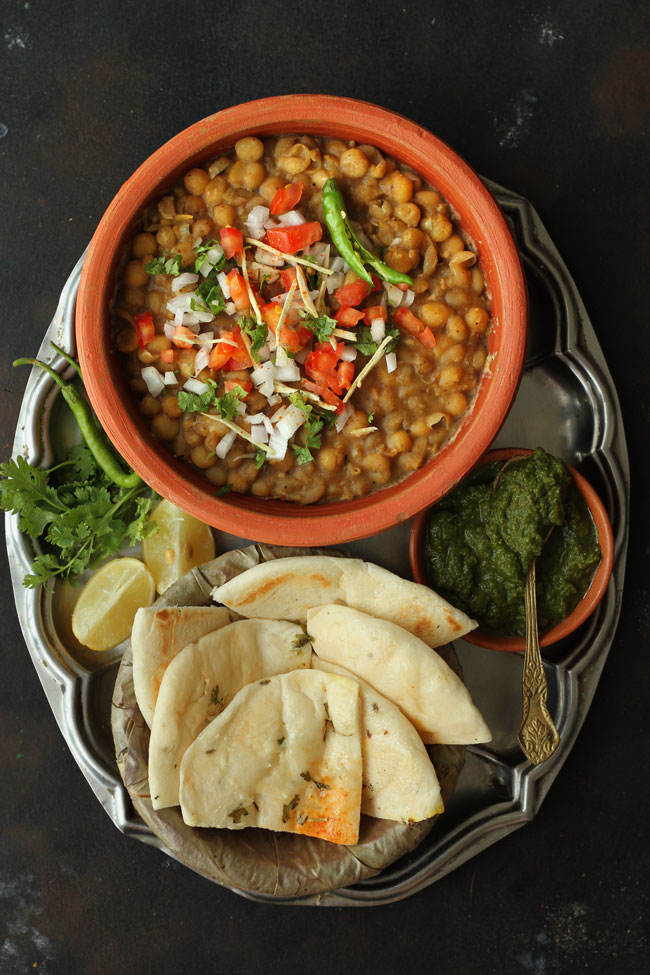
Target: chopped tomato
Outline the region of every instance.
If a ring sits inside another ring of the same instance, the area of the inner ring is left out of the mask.
[[[364,314],[365,322],[369,327],[374,320],[382,319],[385,323],[387,320],[387,311],[385,307],[380,305],[374,305],[364,309]]]
[[[240,272],[234,269],[227,274],[227,280],[232,300],[238,310],[247,310],[250,306],[250,300],[244,279]]]
[[[395,322],[399,327],[413,335],[418,336],[423,330],[425,326],[420,319],[419,319],[407,308],[402,307],[397,310],[395,314]]]
[[[281,270],[280,275],[285,291],[289,290],[293,282],[296,278],[297,271],[295,266],[289,268]]]
[[[225,392],[228,393],[237,387],[241,388],[248,394],[252,389],[252,381],[230,380],[225,380]]]
[[[436,339],[434,334],[429,327],[425,327],[417,336],[419,340],[425,347],[429,348],[433,348],[436,344]]]
[[[285,318],[278,341],[286,349],[291,352],[295,352],[303,348],[312,337],[311,331],[302,326],[296,330],[289,325]],[[273,302],[261,306],[260,311],[264,320],[267,325],[275,335],[277,331],[277,325],[280,318],[282,309],[280,305]]]
[[[134,315],[134,326],[136,333],[138,343],[141,348],[146,347],[155,337],[155,328],[152,315],[151,313],[142,313]]]
[[[343,405],[340,399],[325,385],[320,383],[316,383],[303,378],[303,385],[305,389],[315,393],[328,404],[337,407],[337,414],[342,411]]]
[[[370,293],[377,291],[381,292],[383,288],[382,280],[375,274],[371,274],[371,278],[373,283],[373,286]]]
[[[160,353],[160,361],[167,363],[172,363],[174,360],[174,350],[170,348],[168,349],[163,349]]]
[[[184,349],[192,349],[196,338],[196,334],[186,327],[187,326],[176,326],[172,340],[173,343],[176,347]]]
[[[229,360],[236,347],[224,342],[218,342],[211,350],[209,358],[209,368],[215,372],[224,367]],[[232,332],[225,332],[221,337],[225,339],[234,339]]]
[[[358,280],[341,287],[334,293],[334,298],[338,301],[341,306],[349,306],[354,307],[359,305],[367,296],[369,292],[369,288],[365,281]]]
[[[303,185],[299,182],[293,182],[278,190],[271,201],[270,210],[271,215],[278,215],[283,214],[291,210],[297,205],[301,198],[303,191]]]
[[[352,327],[356,326],[357,323],[364,318],[364,311],[355,308],[343,306],[335,313],[334,317],[336,321],[345,326]]]
[[[238,258],[243,252],[243,236],[241,231],[233,227],[224,227],[219,230],[220,239],[227,259]]]
[[[249,368],[253,365],[253,363],[246,346],[243,341],[240,327],[236,326],[232,333],[232,337],[238,344],[236,349],[231,346],[231,358],[228,367],[228,371],[238,371]]]
[[[350,361],[341,361],[338,366],[336,371],[337,377],[342,387],[346,389],[350,386],[354,377],[354,363]]]
[[[322,239],[322,226],[317,220],[294,226],[270,229],[265,234],[264,242],[285,253],[292,254]]]

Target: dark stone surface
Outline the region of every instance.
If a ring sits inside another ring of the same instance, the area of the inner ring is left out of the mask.
[[[4,670],[0,686],[0,964],[1,973],[240,972],[433,970],[469,975],[584,971],[636,975],[650,966],[648,863],[649,532],[647,255],[650,249],[649,7],[634,1],[578,0],[571,2],[438,2],[314,3],[106,2],[86,3],[2,0],[0,7],[0,197],[2,204],[0,315],[4,344],[0,373],[3,460],[8,456],[27,373],[10,369],[15,356],[34,353],[55,308],[59,291],[115,191],[149,153],[186,125],[225,106],[270,94],[316,91],[361,97],[404,113],[445,139],[479,171],[528,197],[535,204],[579,286],[619,390],[631,457],[633,492],[631,546],[620,627],[583,732],[535,821],[409,900],[376,910],[313,910],[254,905],[202,880],[152,849],[119,835],[90,791],[56,728],[23,642],[4,565],[2,600]]]

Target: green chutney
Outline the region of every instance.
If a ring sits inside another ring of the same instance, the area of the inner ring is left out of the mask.
[[[482,627],[506,635],[525,634],[524,586],[532,561],[536,559],[538,625],[543,632],[559,623],[571,613],[587,590],[601,557],[595,525],[585,502],[564,463],[538,447],[530,456],[487,464],[475,469],[458,487],[433,508],[425,528],[424,559],[428,583],[453,604],[478,620]]]

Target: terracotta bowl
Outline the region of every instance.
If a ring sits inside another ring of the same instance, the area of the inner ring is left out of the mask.
[[[589,588],[572,613],[556,626],[540,635],[540,646],[547,646],[560,640],[572,633],[587,620],[605,594],[613,568],[614,542],[612,528],[603,503],[591,485],[571,466],[567,465],[575,485],[583,496],[595,524],[602,556]],[[413,522],[410,537],[410,560],[413,577],[417,582],[428,585],[424,564],[423,553],[424,534],[430,508],[419,512]],[[518,636],[499,636],[487,631],[477,629],[463,638],[469,642],[489,649],[503,651],[525,651],[525,638]],[[523,448],[494,449],[479,460],[479,465],[506,459],[519,455],[530,455],[533,451]]]
[[[246,538],[273,543],[305,545],[330,544],[370,536],[405,520],[452,488],[485,452],[503,422],[515,396],[524,362],[527,315],[525,284],[517,250],[501,212],[477,175],[445,144],[412,121],[368,103],[333,96],[293,95],[254,101],[225,110],[192,125],[153,153],[124,185],[106,211],[91,242],[84,265],[76,308],[77,345],[90,400],[104,429],[122,456],[155,490],[206,523]],[[495,356],[490,370],[482,379],[475,405],[456,436],[432,461],[400,483],[358,500],[308,506],[235,495],[219,498],[205,477],[185,462],[172,456],[167,446],[155,438],[136,407],[124,373],[121,358],[111,343],[109,307],[121,254],[144,210],[186,172],[226,149],[246,135],[268,136],[291,132],[333,136],[372,144],[415,170],[441,191],[459,215],[461,226],[475,243],[492,298],[493,323],[489,335],[489,352]]]

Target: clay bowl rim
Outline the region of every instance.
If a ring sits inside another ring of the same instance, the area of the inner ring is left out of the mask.
[[[297,545],[333,544],[371,536],[402,522],[452,488],[469,471],[493,440],[514,401],[523,368],[527,327],[527,300],[525,282],[518,252],[506,222],[494,199],[475,173],[453,150],[431,133],[406,118],[372,104],[336,96],[290,95],[258,100],[235,106],[192,124],[150,155],[118,192],[102,218],[90,244],[82,272],[76,310],[77,345],[91,403],[104,429],[124,459],[159,493],[209,525],[258,541]],[[474,410],[466,417],[454,439],[427,464],[397,484],[356,500],[308,505],[236,495],[220,498],[201,472],[170,454],[166,445],[154,437],[142,416],[133,409],[134,403],[110,341],[109,329],[96,326],[106,322],[119,256],[143,211],[192,165],[198,165],[247,134],[270,135],[293,131],[350,138],[372,143],[412,167],[437,186],[460,216],[462,227],[474,241],[491,291],[494,322],[490,332],[490,351],[497,351],[489,373],[482,378]]]
[[[594,611],[606,592],[613,569],[614,547],[613,530],[603,502],[591,484],[574,468],[565,462],[576,486],[584,498],[596,526],[602,557],[586,593],[572,612],[558,624],[540,636],[540,646],[546,647],[568,636],[584,623]],[[422,541],[427,518],[431,505],[418,513],[412,524],[409,543],[409,554],[413,578],[417,582],[427,585],[422,554]],[[464,640],[487,649],[508,652],[524,652],[526,638],[518,636],[500,636],[484,631],[479,628],[464,636]],[[487,452],[478,462],[476,466],[517,456],[529,456],[533,451],[528,448],[497,448]]]

